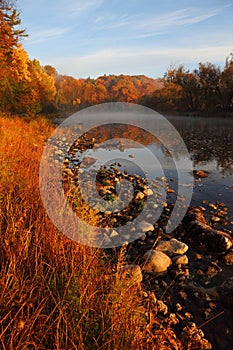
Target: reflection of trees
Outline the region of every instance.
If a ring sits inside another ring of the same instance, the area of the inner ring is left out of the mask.
[[[172,120],[173,123],[178,130],[181,136],[185,142],[194,162],[194,165],[197,165],[201,162],[205,162],[216,161],[218,169],[223,173],[227,172],[233,175],[233,126],[231,120],[226,120],[194,118],[187,117],[189,118],[179,118]]]
[[[195,166],[201,163],[208,163],[212,161],[216,161],[218,170],[222,173],[229,172],[227,173],[233,174],[233,129],[232,122],[229,120],[208,119],[187,117],[175,117],[171,119],[171,121],[178,131],[181,137],[184,141],[191,155],[194,165]],[[88,132],[87,137],[89,139],[94,138],[98,144],[107,140],[117,138],[130,139],[135,141],[142,145],[150,147],[153,144],[159,147],[166,159],[174,157],[176,160],[180,160],[185,156],[182,152],[179,142],[179,138],[175,138],[170,135],[166,135],[164,130],[159,136],[163,139],[167,141],[163,144],[151,133],[136,126],[125,124],[117,124],[108,124],[104,126],[98,127]],[[132,146],[130,142],[126,142],[125,144],[118,145],[126,149]],[[172,149],[172,155],[170,154],[168,149]],[[159,154],[157,158],[162,158]]]

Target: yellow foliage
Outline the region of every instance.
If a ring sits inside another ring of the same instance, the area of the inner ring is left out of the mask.
[[[11,74],[15,81],[19,82],[20,81],[31,81],[31,76],[29,70],[29,58],[27,52],[25,51],[21,45],[19,45],[19,46],[13,49],[12,53],[11,66],[10,65]]]

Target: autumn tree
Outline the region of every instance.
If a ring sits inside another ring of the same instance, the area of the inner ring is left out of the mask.
[[[229,57],[227,57],[225,66],[223,71],[221,75],[220,83],[221,101],[221,105],[224,110],[233,110],[233,53],[231,53]]]
[[[220,87],[221,69],[217,66],[209,62],[205,64],[199,62],[199,68],[193,72],[196,74],[198,81],[198,87],[199,91],[198,95],[200,107],[200,110],[205,111],[211,112],[215,111],[220,103]]]
[[[46,112],[50,112],[54,110],[55,106],[55,97],[56,93],[55,80],[52,76],[48,74],[45,68],[41,66],[39,61],[34,59],[34,60],[30,62],[29,69],[31,76],[31,88],[35,93],[37,96],[40,111]]]

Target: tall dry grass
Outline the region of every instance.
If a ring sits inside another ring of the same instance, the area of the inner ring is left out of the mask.
[[[142,311],[140,292],[138,287],[124,284],[117,274],[103,251],[88,247],[82,246],[65,238],[53,225],[47,216],[40,199],[39,188],[39,165],[44,143],[53,130],[53,126],[45,119],[25,120],[16,117],[8,118],[0,118],[0,248],[1,252],[0,259],[1,268],[0,277],[0,348],[4,350],[43,349],[142,349],[145,338],[145,327],[141,327],[145,320],[145,316]],[[122,257],[117,266],[124,263]]]
[[[54,128],[46,119],[27,120],[27,119],[0,117],[0,282],[0,350],[74,350],[127,350],[198,349],[188,344],[190,338],[178,339],[171,326],[172,318],[168,317],[162,320],[157,316],[153,295],[146,298],[140,286],[122,278],[121,270],[125,263],[125,246],[119,251],[111,251],[112,261],[109,254],[102,250],[80,245],[63,236],[50,221],[41,202],[39,190],[39,166],[44,145]]]

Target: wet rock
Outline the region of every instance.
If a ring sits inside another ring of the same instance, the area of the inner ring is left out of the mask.
[[[135,198],[137,200],[143,199],[145,196],[140,190],[136,195]]]
[[[219,222],[221,219],[219,217],[215,216],[211,216],[211,220],[214,222]]]
[[[209,250],[216,252],[223,252],[231,248],[233,244],[233,239],[228,233],[215,229],[208,225],[202,212],[199,208],[190,208],[188,212],[182,222],[186,225],[187,230],[192,234],[199,235],[200,238]]]
[[[129,265],[125,265],[122,269],[120,273],[120,276],[124,279],[128,281],[131,285],[134,284],[139,284],[141,283],[143,278],[141,269],[139,265],[131,264]]]
[[[139,228],[143,231],[142,232],[152,231],[154,230],[154,226],[151,224],[143,220],[143,222],[142,220],[139,224]]]
[[[188,246],[184,243],[175,239],[170,239],[172,240],[164,241],[162,240],[158,242],[158,244],[156,248],[157,251],[161,251],[166,253],[170,256],[178,255],[182,255],[188,250]]]
[[[187,265],[188,263],[188,257],[185,255],[180,255],[176,256],[172,259],[175,265]]]
[[[143,266],[143,270],[147,271],[148,272],[162,273],[166,272],[168,267],[171,266],[172,262],[171,258],[163,252],[154,250],[149,250],[144,254],[143,258],[143,262],[144,262]]]
[[[83,159],[81,165],[83,167],[89,167],[95,163],[96,161],[96,159],[91,157],[86,157],[84,158]]]
[[[153,195],[153,191],[149,188],[147,190],[146,188],[143,192],[143,193],[145,196],[149,196]]]
[[[203,178],[208,177],[208,172],[203,170],[194,170],[193,173],[195,178]]]

